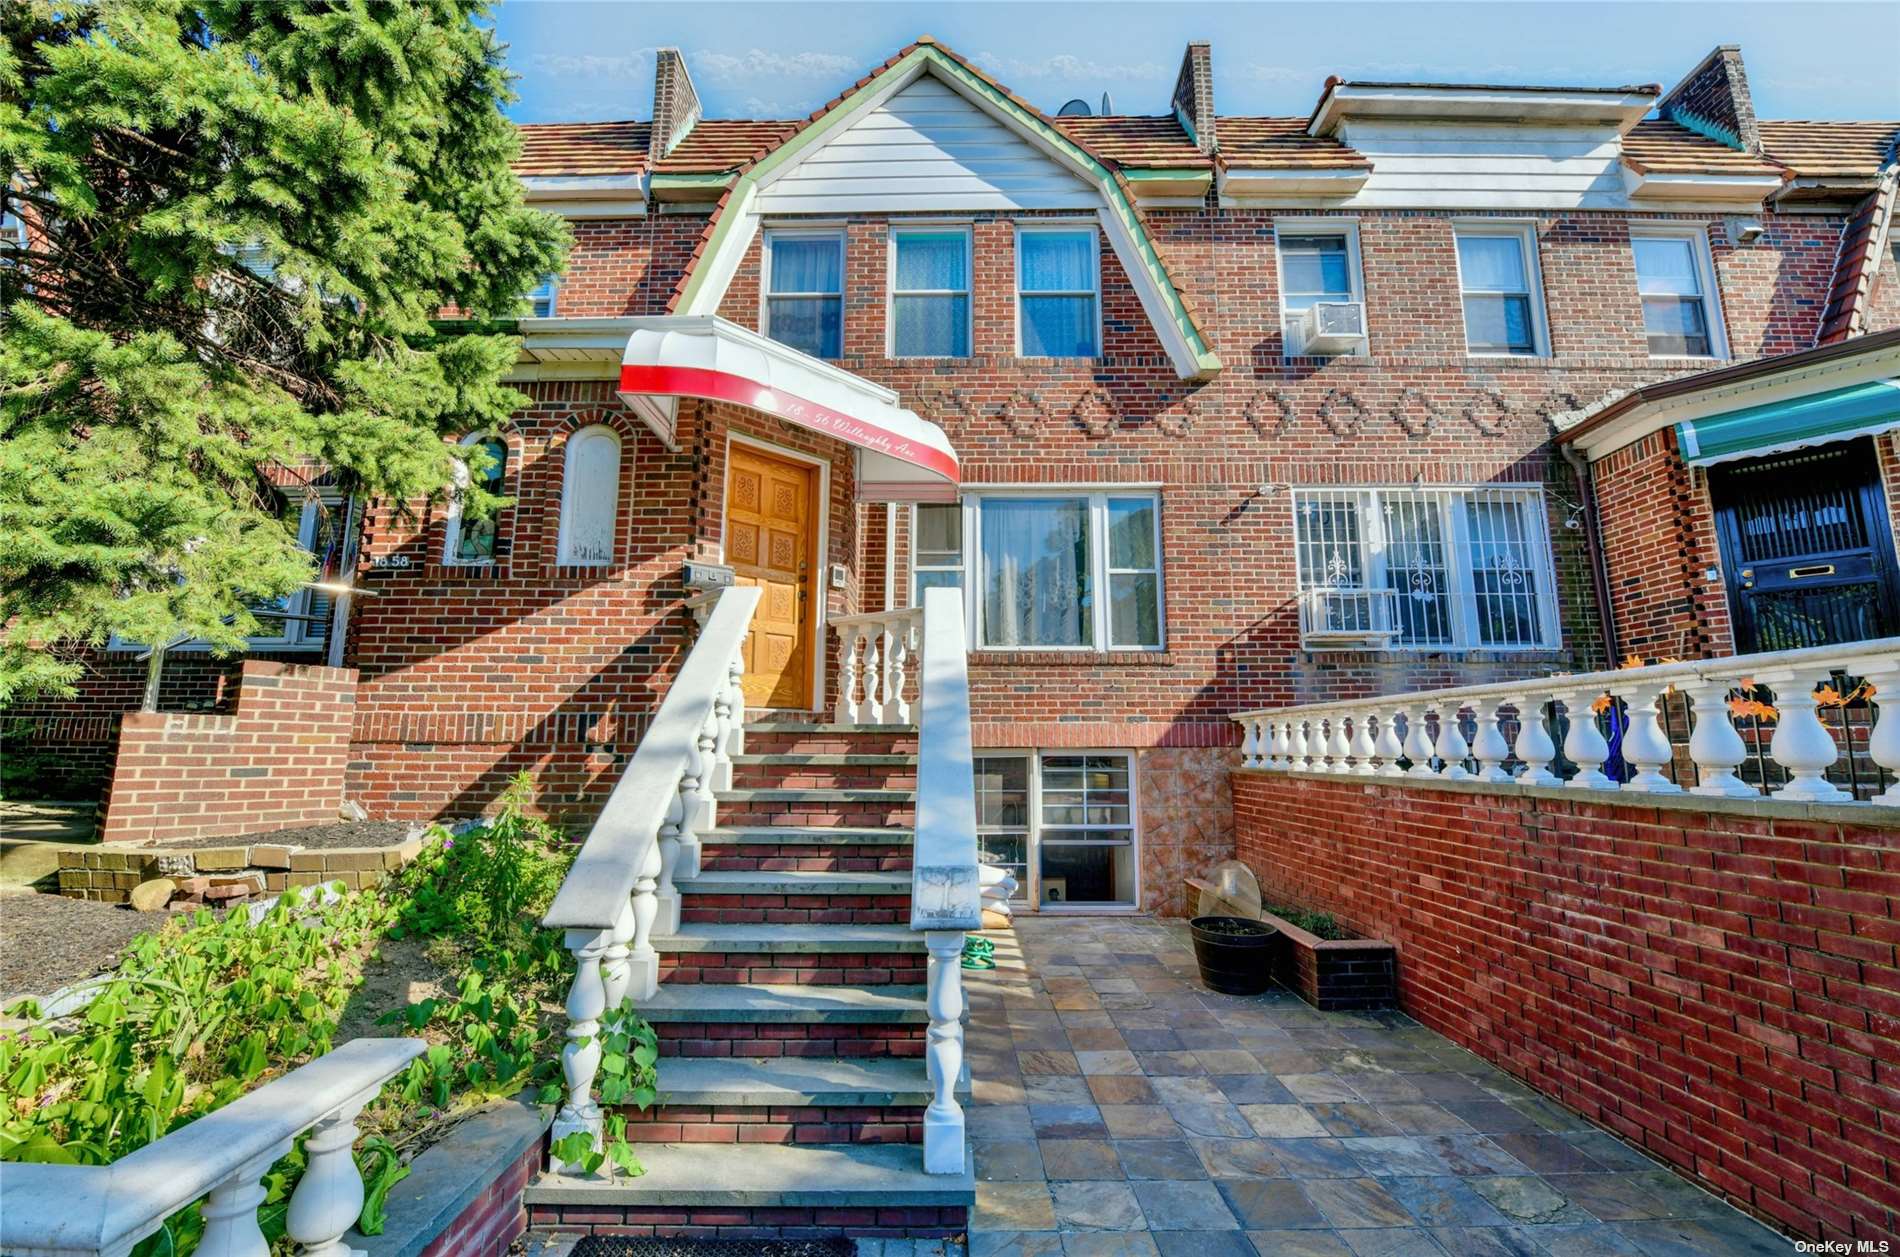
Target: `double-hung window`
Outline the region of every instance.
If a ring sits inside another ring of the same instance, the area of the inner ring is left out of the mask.
[[[768,232],[765,238],[766,263],[765,330],[768,337],[815,357],[830,359],[842,357],[842,292],[844,237],[837,231],[784,230]]]
[[[1309,356],[1331,351],[1308,345],[1305,325],[1308,310],[1317,304],[1358,304],[1363,311],[1363,293],[1356,227],[1351,221],[1316,219],[1309,222],[1293,218],[1277,227],[1275,240],[1281,298],[1284,352],[1289,356]],[[1359,336],[1350,352],[1365,352],[1363,313],[1357,319]]]
[[[1019,354],[1028,357],[1089,358],[1099,356],[1100,329],[1098,233],[1091,227],[1046,227],[1021,224],[1017,232],[1017,274],[1019,317]]]
[[[969,231],[958,228],[900,229],[893,232],[891,287],[891,356],[896,357],[967,357],[970,353],[971,307],[971,237]]]
[[[1554,649],[1558,641],[1553,572],[1543,496],[1537,487],[1438,488],[1437,487],[1296,490],[1294,497],[1296,558],[1306,637],[1379,634],[1400,648],[1477,649]]]
[[[965,588],[972,637],[980,649],[1160,650],[1165,640],[1159,501],[1152,492],[1068,493],[1053,490],[1030,494],[996,493],[970,495],[957,505],[919,504],[913,528],[914,601],[921,601],[921,590],[939,585]]]
[[[1713,277],[1701,231],[1697,229],[1688,231],[1646,230],[1632,234],[1632,249],[1650,355],[1655,356],[1724,357],[1720,312],[1715,302]]]
[[[1539,355],[1547,352],[1539,283],[1534,229],[1527,225],[1487,224],[1457,227],[1455,234],[1467,349],[1471,355]]]

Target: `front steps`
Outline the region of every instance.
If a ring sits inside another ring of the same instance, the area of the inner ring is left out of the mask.
[[[717,791],[717,825],[700,832],[699,870],[678,880],[680,928],[652,939],[662,967],[659,993],[637,1007],[660,1036],[659,1102],[645,1113],[627,1109],[627,1134],[648,1172],[639,1178],[590,1180],[545,1173],[525,1194],[533,1226],[720,1238],[844,1234],[861,1237],[941,1237],[963,1233],[974,1194],[973,1172],[931,1176],[923,1172],[922,1121],[931,1094],[925,1068],[927,952],[923,935],[909,928],[912,830],[917,760],[915,727],[767,721],[746,726],[745,753],[733,758],[731,788]]]

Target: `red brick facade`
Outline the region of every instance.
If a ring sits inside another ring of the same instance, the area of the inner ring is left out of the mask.
[[[1238,856],[1256,872],[1265,898],[1331,913],[1355,931],[1397,944],[1401,1004],[1411,1015],[1713,1189],[1802,1237],[1900,1239],[1900,1145],[1890,1119],[1900,1108],[1900,930],[1900,833],[1841,821],[1774,818],[1736,810],[1574,801],[1558,792],[1427,789],[1254,771],[1233,774]]]

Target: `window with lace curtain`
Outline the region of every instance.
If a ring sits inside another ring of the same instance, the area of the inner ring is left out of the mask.
[[[1026,357],[1092,358],[1099,354],[1100,331],[1098,234],[1094,227],[1019,224],[1017,234],[1018,332],[1019,354]]]
[[[605,566],[612,562],[617,515],[621,446],[619,435],[607,425],[594,425],[578,430],[567,439],[564,458],[557,563],[572,566]]]

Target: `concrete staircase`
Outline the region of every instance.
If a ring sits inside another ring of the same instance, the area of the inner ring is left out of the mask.
[[[774,720],[746,725],[744,754],[733,756],[731,787],[717,791],[717,826],[700,831],[700,869],[678,881],[681,927],[652,941],[660,957],[660,991],[636,1006],[661,1038],[660,1102],[644,1113],[624,1112],[647,1173],[633,1179],[593,1180],[545,1173],[525,1194],[532,1226],[566,1231],[729,1238],[839,1234],[863,1237],[938,1237],[963,1233],[974,1194],[973,1173],[929,1176],[922,1167],[923,1112],[932,1095],[925,1068],[927,955],[923,935],[909,926],[917,747],[915,725],[843,725]]]

